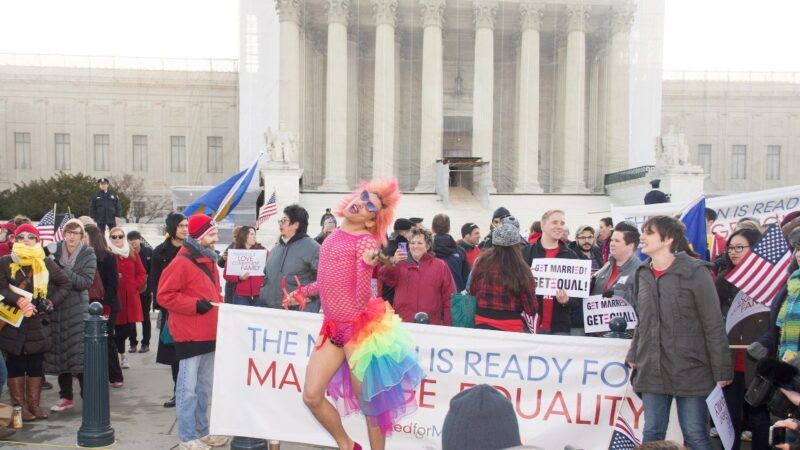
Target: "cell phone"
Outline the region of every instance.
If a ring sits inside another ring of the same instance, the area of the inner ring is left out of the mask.
[[[770,445],[777,445],[781,444],[786,443],[786,437],[787,429],[783,427],[776,427],[772,426],[774,427],[770,427],[769,442]]]
[[[398,243],[398,250],[402,250],[403,252],[408,253],[408,244],[405,242],[402,242]]]

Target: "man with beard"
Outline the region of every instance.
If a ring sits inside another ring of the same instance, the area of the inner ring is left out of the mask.
[[[577,255],[579,259],[588,260],[592,260],[592,272],[599,270],[603,265],[603,257],[601,249],[594,244],[595,240],[595,230],[590,226],[581,226],[578,230],[575,236],[576,240],[568,244],[569,248]]]
[[[458,292],[462,291],[466,288],[466,284],[470,270],[466,255],[463,249],[458,246],[453,238],[449,235],[450,229],[450,218],[445,214],[438,214],[433,218],[432,225],[432,230],[434,234],[433,240],[432,251],[436,257],[444,261],[449,267]]]
[[[408,240],[415,225],[411,220],[403,218],[398,218],[395,222],[393,228],[393,233],[388,242],[386,247],[382,251],[383,254],[388,257],[392,257],[396,252],[399,244],[405,243],[406,247],[406,254],[408,251]],[[395,288],[383,283],[381,290],[381,297],[392,305],[394,298]]]

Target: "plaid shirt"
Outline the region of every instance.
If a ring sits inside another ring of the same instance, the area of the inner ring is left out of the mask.
[[[518,296],[513,296],[505,290],[502,285],[502,275],[498,267],[490,267],[480,272],[474,270],[469,290],[470,294],[477,298],[477,307],[482,308],[500,311],[506,311],[513,312],[520,311],[532,316],[536,314],[538,310],[538,302],[534,294],[533,289],[534,284],[532,275],[529,271],[531,289]]]

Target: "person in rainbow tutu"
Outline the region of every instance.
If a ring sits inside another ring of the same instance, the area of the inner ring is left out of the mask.
[[[376,180],[361,183],[357,190],[342,201],[335,213],[343,219],[341,225],[328,236],[320,249],[317,281],[285,296],[284,307],[303,306],[306,297],[320,296],[324,320],[317,343],[307,366],[303,400],[319,422],[332,436],[341,450],[361,450],[361,446],[351,439],[343,427],[341,417],[360,411],[366,416],[371,449],[378,450],[385,448],[385,441],[398,419],[416,410],[414,391],[424,376],[408,332],[400,327],[401,321],[387,302],[373,294],[372,281],[374,268],[379,262],[392,263],[396,261],[380,255],[380,243],[385,244],[387,227],[391,224],[400,195],[396,180]],[[326,390],[334,403],[325,398]]]

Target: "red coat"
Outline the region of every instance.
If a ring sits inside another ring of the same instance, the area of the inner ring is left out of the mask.
[[[116,321],[116,325],[122,325],[144,321],[140,295],[139,296],[140,289],[145,283],[147,278],[147,274],[138,254],[131,249],[131,257],[127,258],[116,256],[119,279],[117,293],[120,303],[120,309]]]
[[[394,266],[383,266],[380,271],[381,280],[387,285],[395,288],[393,306],[397,314],[406,322],[413,322],[415,314],[419,312],[426,312],[432,325],[451,325],[450,298],[456,291],[455,283],[447,263],[426,253],[418,264],[402,261]]]
[[[247,297],[259,296],[261,287],[264,283],[265,276],[263,274],[259,275],[255,275],[251,274],[246,280],[241,280],[238,275],[227,275],[227,263],[226,261],[224,272],[224,277],[226,282],[236,284],[235,291],[234,290],[235,295]],[[260,247],[252,249],[257,250],[263,249],[269,255],[269,250]]]
[[[11,244],[8,242],[4,242],[0,243],[0,257],[5,256],[10,254],[11,250]]]
[[[197,301],[205,299],[218,303],[222,303],[221,289],[218,270],[214,261],[207,257],[199,254],[194,255],[184,246],[173,260],[162,273],[158,287],[157,296],[159,305],[169,311],[169,328],[174,340],[178,342],[200,342],[216,340],[218,308],[214,307],[205,314],[199,314],[196,309]],[[207,267],[213,278],[211,278],[196,264],[201,264]],[[193,258],[195,262],[188,258]]]

